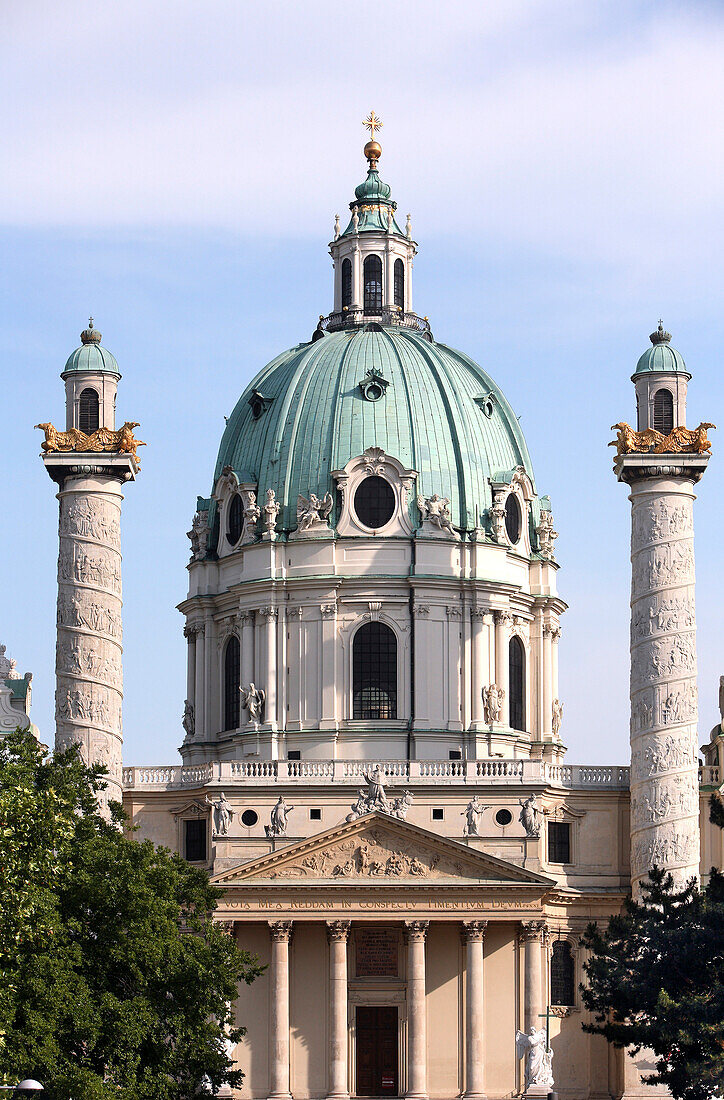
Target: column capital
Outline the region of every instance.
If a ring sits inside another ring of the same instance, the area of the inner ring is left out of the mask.
[[[475,606],[471,608],[471,617],[473,621],[478,621],[482,622],[485,620],[486,616],[490,614],[490,609],[482,606]]]
[[[430,922],[427,920],[413,920],[404,922],[406,936],[408,940],[415,941],[424,941]]]
[[[213,920],[213,927],[223,934],[233,938],[235,934],[235,928],[236,920]]]
[[[531,942],[535,941],[542,942],[542,937],[547,931],[547,923],[543,920],[535,920],[520,923],[518,934],[521,942]]]
[[[278,613],[278,608],[274,606],[267,606],[258,609],[258,614],[265,618],[269,621],[275,619]]]
[[[502,626],[510,625],[513,620],[513,616],[510,611],[502,610],[497,610],[493,612],[495,625]]]
[[[471,920],[462,922],[461,935],[464,942],[483,942],[488,922],[487,920]]]
[[[268,921],[271,940],[278,942],[288,942],[291,938],[293,925],[293,921]]]
[[[330,942],[347,942],[351,925],[351,921],[337,920],[326,922],[327,933],[327,937]]]

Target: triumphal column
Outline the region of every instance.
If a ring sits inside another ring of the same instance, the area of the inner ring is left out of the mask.
[[[90,325],[81,335],[81,346],[69,358],[62,374],[66,387],[66,431],[59,431],[50,423],[37,425],[45,431],[42,460],[59,489],[59,541],[56,665],[56,750],[78,744],[87,763],[101,763],[108,769],[107,787],[101,796],[102,805],[122,797],[122,604],[120,526],[123,483],[135,479],[139,468],[132,422],[115,430],[115,400],[119,373],[115,358],[101,346],[101,334]]]
[[[633,375],[637,395],[638,431],[619,423],[615,475],[629,485],[632,508],[631,560],[632,564],[630,700],[631,778],[631,877],[634,896],[639,892],[640,882],[654,865],[670,871],[679,887],[698,874],[700,845],[698,807],[698,727],[693,506],[694,488],[706,469],[710,448],[706,423],[691,431],[685,428],[687,372],[682,356],[669,345],[670,337],[660,324]]]

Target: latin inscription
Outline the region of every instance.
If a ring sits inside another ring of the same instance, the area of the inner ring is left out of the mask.
[[[355,935],[356,945],[356,977],[398,977],[398,937],[396,933],[390,930],[382,929],[362,929],[357,931]]]

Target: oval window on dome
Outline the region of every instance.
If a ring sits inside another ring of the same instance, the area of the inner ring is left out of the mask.
[[[374,530],[382,528],[392,519],[395,509],[395,498],[393,489],[387,480],[379,476],[370,476],[360,483],[355,493],[354,500],[354,506],[357,517],[362,525]]]
[[[517,544],[520,538],[522,522],[520,505],[516,495],[511,492],[506,499],[505,508],[505,527],[508,538],[512,544]]]
[[[237,492],[232,498],[229,507],[227,535],[228,540],[231,545],[235,545],[241,536],[243,524],[243,518],[242,501],[240,496]]]

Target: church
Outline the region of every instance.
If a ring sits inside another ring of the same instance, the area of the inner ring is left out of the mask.
[[[366,172],[329,244],[334,276],[332,309],[250,381],[226,424],[215,468],[193,510],[187,596],[179,606],[188,647],[181,763],[142,768],[122,759],[121,506],[140,469],[134,420],[115,428],[119,366],[91,322],[65,366],[66,430],[44,423],[43,457],[60,502],[57,635],[56,746],[79,743],[87,759],[108,765],[108,798],[121,799],[137,832],[208,870],[221,893],[217,917],[226,932],[268,966],[261,978],[240,990],[235,1015],[249,1031],[233,1055],[246,1075],[242,1095],[261,1100],[344,1100],[356,1096],[479,1100],[556,1092],[566,1100],[648,1095],[646,1056],[635,1061],[581,1030],[582,930],[618,911],[654,862],[669,868],[680,883],[723,862],[722,836],[708,821],[708,797],[720,785],[724,721],[698,760],[693,529],[694,488],[710,461],[709,425],[686,429],[687,365],[660,324],[633,370],[636,424],[618,424],[614,472],[631,502],[631,759],[616,767],[566,763],[564,708],[558,689],[558,650],[566,604],[558,593],[557,534],[551,500],[539,487],[521,427],[500,386],[469,355],[436,341],[431,321],[413,311],[413,265],[418,245],[380,173],[379,119],[370,114]]]

